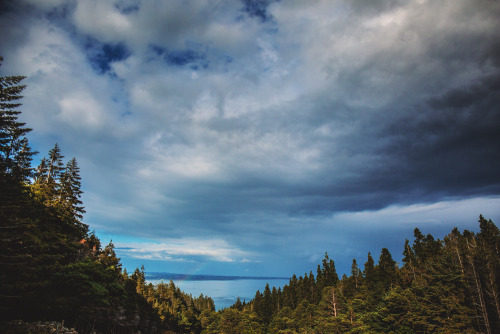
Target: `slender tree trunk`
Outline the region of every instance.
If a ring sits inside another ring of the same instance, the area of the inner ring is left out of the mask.
[[[489,267],[489,277],[492,293],[496,308],[497,316],[499,319],[500,321],[500,309],[499,298],[495,284],[495,278],[493,273]]]
[[[463,277],[465,278],[465,273],[463,264],[461,258],[458,247],[457,245],[456,250],[456,251],[459,262]]]
[[[486,328],[487,334],[491,334],[491,330],[490,328],[488,316],[484,299],[482,288],[474,265],[473,260],[472,261],[471,260],[472,264],[473,275],[477,291],[483,319]]]
[[[409,264],[413,274],[414,280],[416,283],[416,275],[414,267],[411,260],[411,250],[409,245],[407,245],[407,249],[409,256],[408,254],[409,260]]]
[[[484,324],[487,334],[491,334],[491,330],[488,317],[486,306],[484,299],[483,290],[474,264],[474,260],[468,240],[467,240],[468,255],[470,263],[471,263],[472,273],[476,290],[480,308],[482,314],[481,317],[483,320]],[[475,245],[474,248],[475,251]]]
[[[49,168],[47,172],[47,179],[48,181],[50,177],[52,172],[52,169],[54,161],[54,157],[52,157],[51,162]]]
[[[337,317],[337,311],[335,293],[335,288],[332,288],[332,302],[334,313],[334,317]]]
[[[454,236],[452,240],[455,247],[455,249],[460,266],[461,272],[462,272],[463,282],[466,287],[471,295],[473,300],[473,307],[477,324],[481,328],[481,323],[479,322],[480,316],[478,312],[478,307],[479,301],[476,301],[478,294],[474,292],[474,290],[471,283],[471,279],[469,279],[470,274],[469,276],[466,272],[466,268],[464,267],[464,263],[460,254],[458,243],[458,239]],[[467,244],[468,251],[470,254],[470,249],[468,243]],[[468,256],[469,261],[473,261]]]

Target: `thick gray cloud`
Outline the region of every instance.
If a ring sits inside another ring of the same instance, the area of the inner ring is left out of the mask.
[[[282,274],[305,271],[328,249],[346,266],[353,257],[388,246],[397,253],[404,236],[410,238],[414,227],[422,225],[437,233],[445,233],[455,225],[473,229],[479,212],[499,219],[500,177],[500,112],[500,35],[498,2],[488,0],[416,1],[164,1],[25,0],[2,2],[0,46],[5,60],[2,73],[28,75],[22,118],[34,129],[30,138],[35,149],[45,153],[57,141],[67,156],[76,156],[81,166],[85,188],[86,222],[123,246],[123,261],[164,261],[180,271],[204,257],[212,270],[226,273],[244,270]],[[463,206],[462,215],[450,215]]]

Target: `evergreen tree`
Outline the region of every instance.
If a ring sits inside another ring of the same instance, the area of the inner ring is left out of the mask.
[[[56,143],[54,147],[49,151],[48,165],[48,169],[46,178],[49,183],[51,179],[55,182],[59,179],[64,169],[63,158],[65,157],[61,153],[61,151],[57,143]]]
[[[351,267],[351,277],[355,278],[354,279],[355,286],[356,290],[358,288],[358,284],[361,278],[362,274],[359,268],[358,267],[356,259],[353,259]]]
[[[274,312],[272,302],[272,296],[270,288],[268,282],[265,287],[264,292],[262,297],[261,312],[261,317],[264,324],[269,324]]]
[[[374,282],[375,278],[375,269],[373,257],[372,257],[370,252],[369,252],[367,257],[367,261],[364,266],[364,276],[369,283]]]
[[[54,147],[49,152],[49,158],[42,158],[40,163],[35,172],[35,181],[31,187],[33,192],[38,200],[48,206],[55,207],[60,206],[61,201],[61,197],[63,190],[61,186],[61,178],[65,176],[64,169],[63,156],[57,142]]]
[[[42,158],[40,163],[35,172],[34,177],[34,181],[31,185],[31,191],[37,200],[47,206],[53,208],[66,227],[74,232],[76,238],[80,239],[85,238],[88,232],[88,226],[81,221],[85,212],[81,199],[81,180],[79,167],[75,158],[73,158],[64,166],[62,159],[63,157],[59,147],[56,143],[54,147],[49,153],[49,158]]]
[[[232,309],[226,309],[222,314],[220,324],[220,329],[222,333],[235,334],[239,334],[244,332],[244,326],[242,323],[242,318],[241,313],[236,310]]]
[[[401,274],[401,278],[405,286],[409,286],[412,282],[416,280],[416,265],[417,265],[415,256],[411,246],[410,247],[408,239],[405,240],[403,255],[404,255],[402,260],[404,264]]]
[[[136,284],[136,288],[138,293],[141,294],[144,292],[146,284],[145,283],[145,279],[144,266],[142,266],[140,270],[137,267],[131,276],[132,282],[133,280]],[[174,291],[175,290],[175,286],[173,286]],[[173,281],[170,281],[172,284],[173,285]]]
[[[289,281],[289,284],[284,287],[283,290],[283,294],[284,306],[287,306],[294,310],[297,305],[297,298],[298,300],[297,290],[298,280],[295,274],[293,274]]]
[[[34,183],[37,184],[41,184],[45,183],[45,182],[48,169],[47,163],[48,165],[47,158],[43,157],[40,162],[39,166],[35,169],[34,176]]]
[[[333,259],[330,259],[327,253],[325,251],[325,256],[323,260],[322,261],[322,274],[324,282],[324,286],[333,286],[338,283],[339,279],[336,270],[335,265]]]
[[[276,289],[276,287],[273,287],[271,294],[271,305],[273,314],[276,314],[278,311],[279,313],[281,302],[280,304],[281,294],[281,289]]]
[[[257,290],[253,300],[253,310],[257,316],[259,320],[259,321],[263,322],[266,316],[264,313],[265,313],[265,308],[264,304],[263,295],[260,291],[261,290]]]
[[[114,250],[115,247],[111,240],[106,247],[105,245],[105,247],[98,257],[98,261],[108,268],[112,269],[118,272],[121,272],[121,265],[120,260],[116,255],[116,254]],[[141,274],[143,279],[144,272],[143,274],[143,272]],[[142,281],[143,282],[146,280]]]
[[[241,301],[239,296],[238,296],[236,301],[231,307],[239,311],[242,311],[243,309],[243,305]]]
[[[5,177],[8,175],[15,178],[15,182],[27,182],[32,175],[31,164],[32,155],[36,152],[32,152],[29,146],[25,135],[32,130],[25,127],[25,123],[19,122],[18,117],[21,112],[17,109],[22,105],[18,101],[22,98],[21,93],[26,86],[19,83],[26,77],[22,76],[0,76],[0,174],[3,182]],[[3,57],[0,57],[0,66],[3,61]],[[6,184],[2,182],[1,186],[5,188]]]
[[[418,228],[415,228],[414,233],[415,240],[413,247],[413,251],[417,260],[421,262],[425,262],[429,258],[439,255],[442,245],[439,240],[435,240],[433,236],[429,234],[425,237]]]
[[[64,212],[73,219],[78,222],[83,218],[83,214],[85,211],[82,205],[83,204],[80,198],[83,192],[81,189],[81,178],[79,174],[80,170],[77,163],[76,159],[72,158],[67,164],[63,174],[61,175],[60,182],[60,188],[59,201],[62,205]]]
[[[318,303],[321,299],[322,295],[322,291],[325,286],[325,282],[321,268],[321,267],[318,263],[317,267],[316,284],[315,295],[315,299]]]
[[[64,171],[64,166],[63,159],[64,157],[61,153],[61,151],[57,143],[49,152],[47,174],[45,178],[44,190],[44,194],[46,205],[50,206],[54,206],[61,201],[59,201],[61,189],[60,178]]]
[[[396,280],[397,272],[396,262],[392,258],[392,256],[387,248],[383,248],[380,255],[377,268],[377,280],[381,286],[384,291],[388,290]]]
[[[481,266],[481,275],[483,278],[483,286],[485,290],[485,301],[488,311],[488,317],[492,328],[500,328],[500,231],[491,220],[487,220],[481,215],[479,218],[479,222],[480,232],[477,236],[478,244],[478,253],[479,257],[478,261]]]

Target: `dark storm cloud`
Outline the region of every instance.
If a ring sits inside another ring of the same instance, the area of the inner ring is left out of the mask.
[[[420,107],[416,112],[426,115],[413,120],[404,119],[390,127],[389,131],[393,130],[401,139],[398,147],[394,147],[394,151],[400,156],[405,157],[404,165],[411,166],[410,172],[421,184],[426,185],[429,191],[435,193],[441,190],[449,195],[462,195],[493,194],[498,193],[500,185],[500,176],[498,172],[500,152],[500,134],[497,129],[500,122],[500,115],[497,110],[500,102],[500,74],[495,74],[467,87],[454,89],[444,92],[441,96],[430,99],[428,104]]]
[[[34,148],[44,153],[58,141],[66,155],[77,157],[83,173],[87,223],[107,233],[155,239],[151,244],[141,239],[150,253],[140,251],[140,244],[129,245],[129,257],[174,261],[208,258],[223,262],[256,263],[271,258],[291,266],[295,262],[308,266],[329,250],[351,257],[365,255],[369,247],[387,246],[370,239],[370,235],[386,236],[388,241],[392,232],[402,236],[419,224],[441,226],[472,217],[471,224],[479,213],[494,213],[500,190],[499,162],[500,38],[498,2],[462,0],[451,2],[429,1],[171,1],[159,2],[128,0],[110,1],[24,0],[0,15],[0,42],[6,60],[3,68],[29,76],[22,117],[33,130]],[[365,244],[360,252],[349,245]],[[177,242],[183,247],[168,246]]]

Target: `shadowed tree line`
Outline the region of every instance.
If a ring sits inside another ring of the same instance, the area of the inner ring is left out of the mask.
[[[202,296],[195,298],[180,291],[173,283],[154,285],[145,283],[144,270],[137,269],[130,277],[122,267],[111,242],[103,248],[100,241],[82,220],[85,211],[82,204],[80,171],[76,159],[72,158],[66,164],[58,144],[47,154],[36,168],[32,168],[33,153],[26,136],[32,130],[19,120],[23,76],[0,76],[0,267],[0,310],[1,324],[0,332],[16,331],[5,324],[12,320],[23,320],[27,321],[50,320],[65,321],[66,326],[73,327],[84,333],[95,331],[102,333],[153,333],[169,331],[180,333],[201,332],[200,314],[205,310],[214,311],[214,302],[208,297]]]
[[[498,333],[500,322],[499,288],[500,284],[500,231],[493,222],[480,216],[479,221],[480,232],[476,234],[466,230],[462,233],[455,228],[442,241],[429,234],[425,235],[418,229],[414,229],[414,240],[412,244],[406,239],[403,249],[403,265],[399,267],[388,250],[383,248],[376,264],[370,252],[362,270],[354,258],[352,262],[350,276],[344,275],[339,280],[333,260],[326,253],[321,265],[317,266],[316,276],[311,272],[298,278],[294,275],[282,289],[270,288],[268,284],[262,292],[257,291],[253,300],[248,303],[242,303],[238,300],[233,306],[213,316],[205,326],[203,333],[486,333]]]

